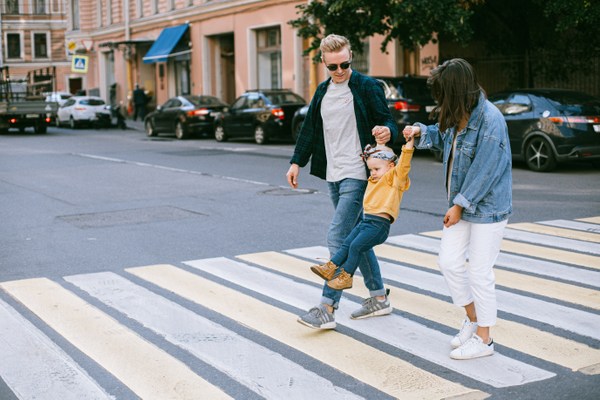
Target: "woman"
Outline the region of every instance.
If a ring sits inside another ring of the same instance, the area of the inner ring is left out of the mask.
[[[490,327],[496,324],[497,310],[493,267],[499,253],[504,229],[512,210],[512,195],[511,154],[506,123],[498,109],[486,99],[485,93],[478,83],[473,69],[469,63],[461,59],[452,59],[433,69],[428,82],[437,105],[432,114],[437,116],[437,124],[428,126],[418,123],[405,128],[403,132],[405,138],[418,137],[417,148],[433,148],[444,152],[443,162],[449,207],[444,217],[439,262],[440,267],[449,288],[454,304],[465,308],[467,317],[458,333],[451,341],[450,357],[456,359],[469,359],[492,355],[494,351],[493,341],[490,335]]]

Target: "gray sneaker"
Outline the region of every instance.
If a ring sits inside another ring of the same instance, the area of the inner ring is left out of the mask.
[[[376,316],[381,316],[390,314],[393,310],[388,298],[389,293],[389,289],[386,289],[386,299],[382,301],[378,301],[376,297],[370,297],[363,301],[361,308],[351,313],[351,319],[359,319],[371,317]]]
[[[318,306],[311,308],[307,313],[299,317],[298,317],[297,321],[302,324],[315,329],[334,329],[336,325],[334,314],[329,312],[325,306],[322,304]]]

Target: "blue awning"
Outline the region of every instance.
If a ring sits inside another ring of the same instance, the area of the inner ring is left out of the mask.
[[[143,58],[144,63],[166,62],[169,56],[170,57],[188,53],[191,51],[187,45],[183,48],[177,46],[179,42],[186,32],[189,26],[188,24],[184,24],[178,26],[166,28],[162,31],[150,49]],[[178,47],[176,52],[174,50]]]

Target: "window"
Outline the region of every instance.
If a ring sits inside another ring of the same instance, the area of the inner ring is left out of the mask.
[[[5,10],[6,14],[19,14],[19,0],[6,0],[5,5]]]
[[[33,50],[33,58],[48,58],[48,42],[47,37],[48,39],[47,33],[33,33],[33,41],[34,45]]]
[[[357,51],[353,51],[352,58],[352,69],[365,74],[369,74],[369,62],[370,48],[368,39],[362,41],[362,52],[360,53]]]
[[[256,30],[257,38],[257,61],[258,87],[262,89],[281,88],[281,35],[279,27]]]
[[[7,52],[6,54],[8,59],[21,59],[21,35],[18,33],[6,33],[6,40]]]
[[[61,11],[61,0],[51,0],[51,9],[52,13],[60,13]]]
[[[35,14],[46,14],[46,0],[32,0],[33,12]]]

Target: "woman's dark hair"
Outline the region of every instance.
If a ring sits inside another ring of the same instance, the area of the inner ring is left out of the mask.
[[[430,86],[432,95],[437,102],[436,108],[432,111],[431,116],[433,118],[437,117],[440,131],[443,132],[447,129],[458,125],[462,118],[469,115],[476,106],[478,102],[480,94],[483,90],[477,81],[475,72],[470,64],[466,61],[460,58],[456,58],[447,61],[432,70],[431,75],[428,79],[428,85]]]

